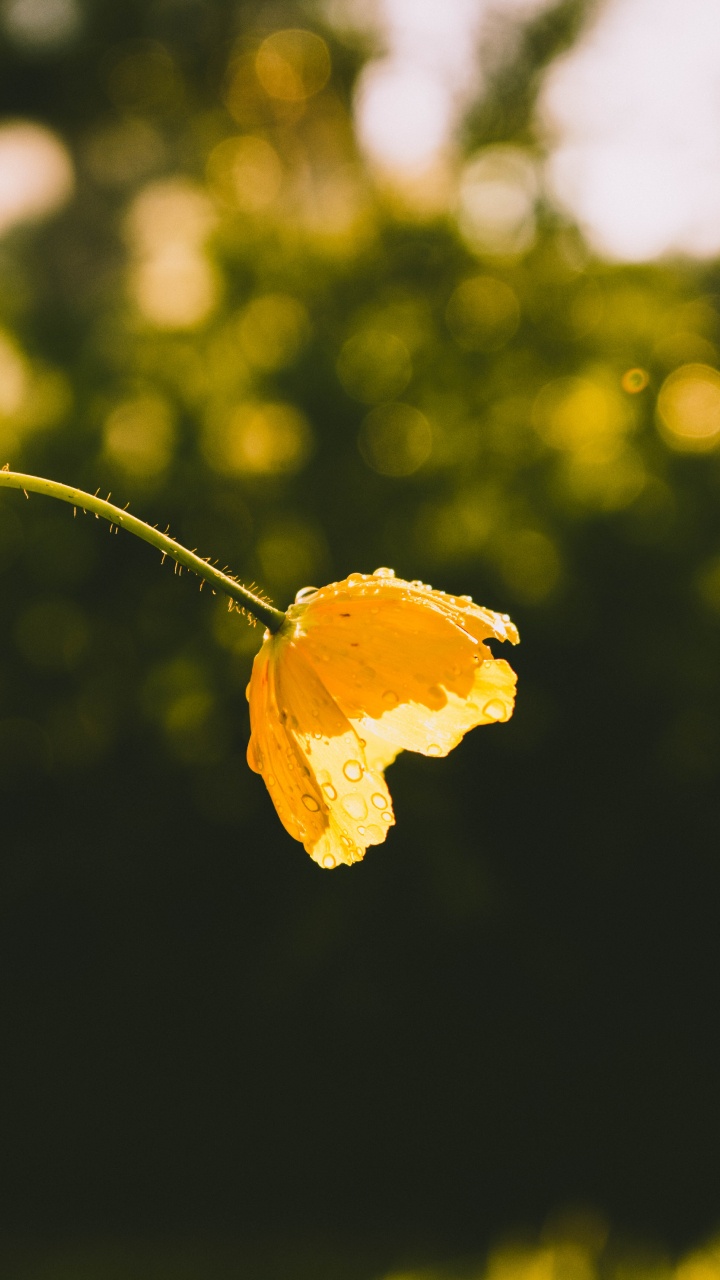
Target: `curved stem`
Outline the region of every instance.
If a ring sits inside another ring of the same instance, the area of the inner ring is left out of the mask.
[[[76,488],[43,478],[0,469],[0,486],[46,495],[66,502],[108,520],[111,524],[127,530],[150,544],[211,584],[213,589],[223,592],[272,632],[277,631],[286,616],[266,601],[208,562],[179,544],[175,540],[110,502]]]

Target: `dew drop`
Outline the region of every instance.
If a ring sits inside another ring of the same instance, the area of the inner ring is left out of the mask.
[[[322,733],[318,731],[316,731],[313,735],[314,739],[319,741],[322,740]]]
[[[302,802],[309,811],[316,812],[321,808],[315,798],[308,794],[303,794],[302,798]]]
[[[428,690],[428,697],[430,705],[433,709],[440,709],[446,705],[447,701],[447,697],[443,689],[437,685],[433,685]]]
[[[334,801],[337,797],[337,792],[335,788],[329,783],[323,784],[323,791],[326,796],[330,801]]]
[[[373,576],[377,578],[381,578],[390,579],[395,578],[395,572],[393,569],[385,567],[379,567],[374,571]]]
[[[335,858],[332,855],[328,854],[323,857],[322,865],[326,868],[329,869],[335,868],[336,864]]]
[[[345,834],[341,834],[341,841],[348,849],[352,849],[352,842],[349,837]]]
[[[343,772],[346,778],[351,781],[358,781],[362,778],[363,772],[363,766],[356,760],[348,760],[343,767]]]
[[[381,820],[389,824],[392,823],[392,814],[386,810],[381,815]]]
[[[358,573],[354,573],[349,575],[346,581],[349,586],[354,586],[360,583],[365,579],[365,575]]]
[[[366,828],[363,826],[358,826],[357,831],[358,829],[358,834],[361,836],[365,836],[366,832]]]
[[[380,793],[374,793],[371,799],[374,807],[379,810],[383,810],[387,808],[387,799]]]
[[[318,593],[318,588],[313,586],[309,586],[299,590],[296,594],[295,599],[295,603],[304,603]]]
[[[372,843],[378,843],[383,841],[383,831],[377,824],[371,823],[366,827],[365,832],[366,838]]]
[[[355,793],[351,793],[341,799],[342,806],[351,818],[359,821],[367,817],[367,806],[362,796]]]
[[[442,755],[442,749],[437,743],[433,743],[428,746],[427,751],[427,755],[434,757],[438,757]]]
[[[265,780],[268,787],[272,787],[276,785],[276,779],[273,774],[269,774]]]
[[[386,707],[391,708],[395,707],[399,702],[398,695],[392,690],[386,690],[382,695],[382,701]]]
[[[461,595],[459,598],[460,601],[466,604],[470,604],[473,602],[471,595]]]
[[[506,709],[504,704],[500,701],[496,699],[488,702],[484,708],[484,714],[492,720],[497,721],[505,718],[506,714]]]

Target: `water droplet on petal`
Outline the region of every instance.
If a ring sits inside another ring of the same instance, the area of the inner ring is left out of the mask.
[[[318,731],[317,731],[313,734],[313,738],[316,740],[322,740],[322,733]]]
[[[357,830],[358,830],[358,835],[363,836],[366,834],[366,830],[364,826],[358,826]]]
[[[389,824],[393,822],[392,815],[390,812],[386,810],[382,813],[381,817],[382,821],[383,821]]]
[[[392,690],[386,690],[382,695],[382,700],[386,707],[391,708],[395,707],[399,701],[398,695]]]
[[[380,793],[376,793],[372,795],[372,803],[375,808],[379,810],[383,810],[387,808],[387,801],[384,795]]]
[[[330,801],[334,801],[337,797],[337,792],[335,788],[330,784],[328,783],[323,785],[323,791],[326,796]]]
[[[318,593],[318,588],[312,586],[311,586],[300,589],[295,596],[295,603],[302,603],[307,601]]]
[[[440,709],[446,705],[447,701],[447,697],[444,690],[440,686],[434,685],[429,688],[427,692],[430,706],[435,709]]]
[[[276,779],[274,775],[270,773],[265,780],[268,787],[272,787],[276,785]]]
[[[438,757],[442,755],[442,749],[437,743],[431,743],[427,749],[427,753],[429,756]]]
[[[473,603],[472,602],[472,597],[469,595],[461,595],[458,599],[464,603],[469,604]]]
[[[395,572],[393,569],[385,567],[379,567],[374,571],[373,576],[379,578],[391,579],[395,577]]]
[[[367,817],[367,806],[362,796],[356,793],[352,793],[340,799],[342,806],[352,819],[361,820]]]
[[[343,772],[346,778],[351,781],[358,781],[362,778],[363,772],[363,767],[361,763],[356,760],[348,760],[343,767]]]
[[[367,839],[371,842],[382,842],[383,838],[383,831],[378,825],[371,823],[366,827],[365,834]]]
[[[303,794],[302,801],[307,809],[312,812],[317,812],[320,807],[314,797],[308,794]]]
[[[323,857],[322,864],[324,868],[331,869],[337,865],[335,859],[332,855],[328,854]]]
[[[361,583],[364,579],[365,575],[358,573],[354,573],[349,575],[346,581],[349,586],[353,586]]]
[[[491,719],[497,721],[506,718],[506,709],[504,704],[499,700],[495,699],[488,702],[483,709],[485,715]]]

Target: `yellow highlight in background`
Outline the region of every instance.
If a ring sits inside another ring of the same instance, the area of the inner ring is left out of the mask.
[[[453,337],[460,347],[466,350],[494,351],[505,345],[517,330],[520,318],[520,307],[515,292],[504,282],[487,275],[466,280],[457,287],[451,296],[446,311],[446,320]]]
[[[658,427],[666,442],[675,450],[687,452],[706,452],[714,449],[720,440],[720,373],[710,366],[703,364],[685,364],[666,377],[658,397],[656,418]]]
[[[621,380],[621,387],[629,394],[637,394],[646,388],[649,383],[649,373],[644,369],[637,366],[626,371]]]
[[[258,51],[255,66],[258,79],[269,97],[290,102],[301,102],[318,93],[328,81],[331,69],[330,55],[325,41],[313,32],[301,29],[287,29],[275,32],[263,41]]]

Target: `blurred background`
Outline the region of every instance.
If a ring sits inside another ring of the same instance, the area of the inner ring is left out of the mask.
[[[261,781],[246,768],[246,682],[261,633],[143,544],[56,503],[7,491],[0,498],[0,1010],[0,1271],[14,1280],[446,1280],[719,1280],[720,1220],[720,371],[720,13],[709,0],[279,0],[2,0],[0,7],[0,463],[106,493],[288,605],[298,589],[385,565],[510,614],[520,627],[518,710],[509,725],[475,732],[445,761],[403,755],[389,771],[398,825],[362,865],[325,875],[282,830]]]

